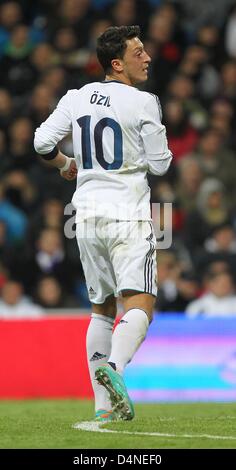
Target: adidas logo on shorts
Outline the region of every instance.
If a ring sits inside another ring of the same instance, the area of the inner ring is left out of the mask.
[[[95,352],[91,358],[90,360],[91,362],[94,361],[101,359],[106,358],[106,355],[104,354],[98,353],[100,352]]]
[[[91,294],[95,294],[95,292],[93,288],[91,286],[89,289],[89,293]]]

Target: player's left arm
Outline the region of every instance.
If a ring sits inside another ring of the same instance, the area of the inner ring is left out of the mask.
[[[155,175],[162,175],[167,172],[173,157],[172,153],[169,149],[166,134],[166,128],[161,122],[161,111],[158,98],[154,95],[150,95],[150,98],[146,104],[143,111],[141,132],[148,168],[148,172]]]
[[[77,174],[77,169],[74,157],[70,158],[65,155],[57,148],[57,144],[66,136],[70,133],[72,125],[69,100],[70,100],[70,92],[62,97],[53,113],[35,131],[34,144],[35,150],[48,165],[59,169],[62,177],[68,180],[71,180],[75,178]]]

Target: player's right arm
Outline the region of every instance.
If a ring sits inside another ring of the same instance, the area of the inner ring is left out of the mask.
[[[62,97],[53,113],[35,130],[34,144],[35,150],[48,165],[59,169],[63,178],[70,180],[75,179],[77,172],[77,167],[74,158],[70,158],[63,154],[57,147],[57,143],[61,141],[71,131],[72,123],[70,113],[70,106],[69,102],[70,98],[70,91],[64,96]]]
[[[155,175],[162,175],[166,173],[173,157],[171,152],[168,148],[168,144],[166,136],[166,131],[165,126],[161,123],[160,108],[158,104],[158,98],[150,94],[142,113],[141,128],[141,135],[148,167],[148,172]]]

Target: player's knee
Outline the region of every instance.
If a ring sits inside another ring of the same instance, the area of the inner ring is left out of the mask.
[[[115,318],[116,316],[117,310],[117,306],[115,297],[113,295],[108,297],[107,297],[103,304],[92,304],[92,306],[93,312],[98,314],[112,318]]]
[[[153,318],[153,312],[156,298],[153,295],[141,292],[132,291],[124,290],[126,291],[122,291],[122,301],[125,311],[127,311],[133,308],[139,308],[145,311],[146,314],[150,323],[152,323],[151,322]]]

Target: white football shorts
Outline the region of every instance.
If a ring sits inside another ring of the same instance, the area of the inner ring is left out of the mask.
[[[130,290],[157,295],[157,276],[156,253],[156,239],[151,221],[126,221],[112,220],[101,218],[95,219],[86,219],[76,224],[76,232],[77,240],[80,252],[80,256],[85,276],[90,302],[97,304],[102,304],[111,293],[117,297],[124,290]]]

